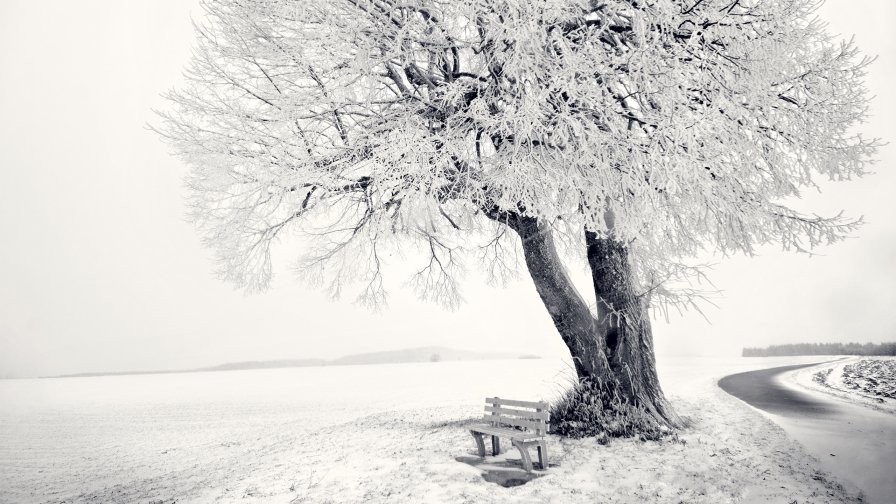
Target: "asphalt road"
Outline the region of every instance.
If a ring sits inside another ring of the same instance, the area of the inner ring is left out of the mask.
[[[814,366],[821,363],[785,366],[730,375],[723,378],[718,382],[719,387],[728,393],[755,407],[774,414],[789,416],[823,416],[835,414],[839,406],[829,401],[821,400],[809,394],[791,388],[777,382],[776,377],[783,373],[807,367]]]
[[[831,473],[835,478],[863,492],[867,504],[896,504],[896,415],[881,412],[818,392],[803,391],[788,385],[778,377],[785,373],[815,364],[780,367],[731,375],[719,380],[719,386],[728,393],[763,411],[820,462],[821,468]]]

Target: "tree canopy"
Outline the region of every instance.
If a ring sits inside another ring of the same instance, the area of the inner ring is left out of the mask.
[[[570,353],[580,382],[552,410],[552,428],[561,435],[639,435],[659,438],[683,423],[662,393],[656,370],[648,307],[669,298],[666,284],[691,272],[688,261],[704,250],[750,253],[769,242],[802,251],[840,240],[860,223],[838,215],[827,218],[795,211],[791,202],[821,177],[844,181],[863,174],[878,144],[852,132],[868,111],[863,76],[868,63],[852,42],[835,41],[813,14],[819,3],[812,0],[394,0],[210,0],[203,3],[206,14],[184,88],[169,93],[173,106],[161,130],[192,169],[190,184],[195,219],[220,260],[223,277],[249,289],[264,288],[271,278],[271,245],[288,230],[302,231],[316,244],[304,264],[313,277],[329,279],[332,293],[360,279],[362,299],[378,305],[385,297],[382,276],[385,256],[401,244],[417,245],[425,256],[413,280],[420,295],[455,304],[459,298],[457,281],[471,255],[498,277],[515,272],[521,255],[537,291]],[[572,285],[557,245],[587,261],[594,287],[593,305]]]
[[[374,302],[382,298],[381,254],[395,238],[419,244],[429,255],[416,279],[421,294],[456,300],[455,276],[463,269],[464,252],[474,252],[497,275],[514,269],[515,245],[506,240],[504,221],[515,216],[535,217],[568,244],[580,245],[582,229],[627,243],[644,292],[676,273],[679,261],[708,247],[725,253],[753,251],[759,244],[780,243],[786,249],[804,250],[840,239],[857,225],[857,220],[801,214],[786,203],[823,177],[839,180],[861,175],[877,144],[851,132],[866,114],[868,101],[862,79],[867,63],[853,43],[834,40],[814,16],[818,2],[807,0],[570,1],[566,0],[302,0],[223,0],[202,2],[207,17],[196,26],[198,41],[184,88],[169,93],[173,105],[161,130],[193,170],[189,182],[195,218],[220,260],[222,277],[253,290],[266,286],[271,276],[270,244],[291,227],[314,235],[317,248],[305,265],[330,271],[335,293],[347,280],[363,278],[363,297]]]

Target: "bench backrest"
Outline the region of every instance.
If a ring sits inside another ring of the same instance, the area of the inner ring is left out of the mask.
[[[485,413],[482,420],[496,426],[507,426],[521,428],[534,433],[539,436],[546,435],[549,423],[548,403],[544,402],[532,402],[491,397],[485,399]]]

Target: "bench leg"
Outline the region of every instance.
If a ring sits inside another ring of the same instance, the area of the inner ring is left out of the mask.
[[[525,444],[517,442],[512,440],[512,443],[520,452],[524,469],[527,473],[531,473],[533,470],[532,462],[528,450],[528,446]]]
[[[501,451],[500,444],[500,438],[497,436],[492,435],[491,437],[492,445],[492,451],[493,455],[499,455]]]
[[[475,431],[470,431],[471,435],[473,436],[476,443],[479,457],[485,457],[485,448],[484,443],[482,438],[483,434]]]
[[[537,446],[539,464],[542,470],[547,470],[548,466],[548,459],[546,447],[546,442],[540,442]]]

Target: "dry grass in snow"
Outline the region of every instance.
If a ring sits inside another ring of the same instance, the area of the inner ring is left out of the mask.
[[[822,365],[799,371],[794,378],[799,385],[891,413],[896,414],[896,357],[847,357]]]

